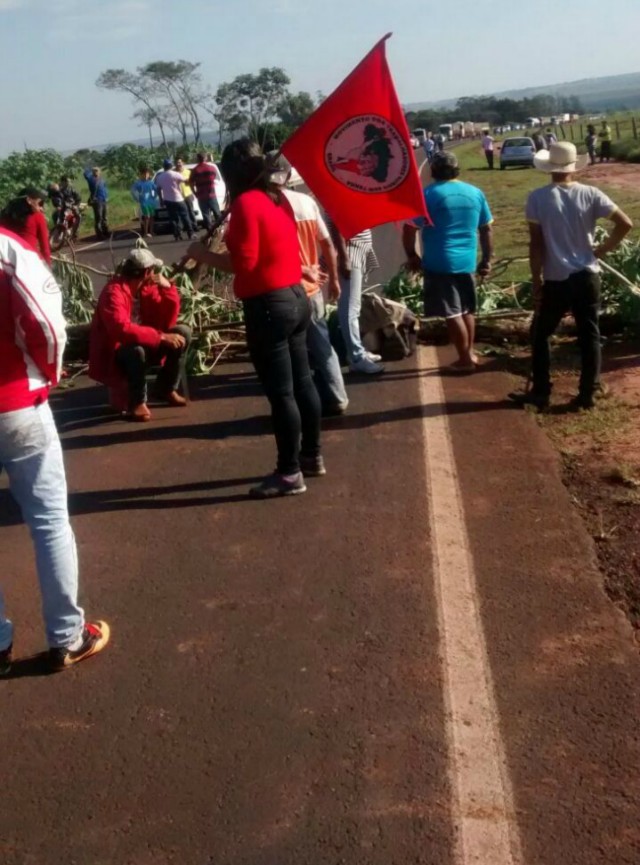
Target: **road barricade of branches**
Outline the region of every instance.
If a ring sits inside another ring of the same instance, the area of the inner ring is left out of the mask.
[[[210,269],[202,269],[190,261],[163,267],[163,273],[175,282],[181,297],[180,321],[192,328],[193,338],[187,356],[187,371],[189,375],[202,375],[210,372],[222,357],[246,347],[241,305],[232,295],[232,276]],[[64,359],[73,370],[82,369],[88,361],[90,322],[97,303],[91,273],[109,279],[115,271],[101,270],[85,265],[72,256],[65,255],[54,257],[53,272],[62,288],[64,313],[68,324],[68,344]],[[137,246],[145,246],[143,241],[139,240]]]

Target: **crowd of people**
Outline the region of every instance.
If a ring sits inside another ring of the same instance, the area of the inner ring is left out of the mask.
[[[266,499],[305,493],[307,479],[327,474],[321,450],[321,417],[347,411],[348,399],[340,364],[327,329],[325,298],[335,301],[351,370],[377,376],[384,368],[363,346],[357,321],[366,277],[376,263],[370,230],[344,239],[311,196],[287,188],[292,168],[278,152],[264,155],[257,144],[243,138],[225,147],[220,168],[228,190],[225,252],[213,252],[203,242],[192,242],[187,255],[196,261],[234,274],[234,291],[242,303],[250,358],[271,407],[277,457],[276,470],[249,491],[251,497]],[[111,639],[107,622],[87,619],[78,602],[78,569],[75,542],[68,515],[65,475],[60,442],[48,401],[48,391],[60,378],[65,339],[61,294],[39,247],[44,199],[35,188],[20,195],[20,209],[2,213],[0,240],[0,460],[34,541],[51,669],[60,671],[102,651]],[[588,157],[578,157],[574,144],[555,142],[535,155],[535,167],[550,176],[551,183],[533,191],[525,204],[535,308],[532,330],[533,388],[510,396],[519,403],[546,408],[551,395],[549,339],[565,312],[573,312],[583,364],[575,408],[592,409],[600,388],[600,343],[598,327],[600,288],[598,259],[614,249],[633,226],[630,219],[602,192],[575,179]],[[191,332],[179,323],[180,299],[176,286],[160,272],[162,262],[148,249],[132,249],[100,295],[91,326],[89,375],[108,387],[111,404],[136,423],[152,420],[147,398],[147,371],[157,366],[155,397],[182,409],[188,402],[178,391]],[[423,274],[425,315],[444,317],[457,357],[448,371],[468,376],[476,369],[475,337],[476,279],[490,274],[493,249],[492,214],[483,191],[461,180],[456,154],[445,150],[434,153],[424,194],[429,218],[417,218],[405,224],[402,237],[407,269]],[[172,197],[174,226],[191,226],[186,196],[190,188],[209,216],[217,214],[214,196],[215,177],[204,157],[186,179],[180,163],[165,166],[166,178],[153,185]],[[0,676],[9,674],[12,661],[13,629],[0,594]],[[150,218],[155,194],[146,168],[134,188],[144,218]],[[594,248],[593,233],[597,219],[610,218],[613,228],[607,240]],[[91,172],[96,221],[105,219],[99,174]],[[422,254],[415,249],[418,232],[422,238]]]
[[[163,161],[163,169],[152,178],[150,169],[144,165],[140,170],[140,178],[131,186],[131,194],[139,206],[141,219],[141,234],[152,238],[154,217],[161,204],[166,207],[174,238],[179,241],[184,233],[190,240],[198,229],[195,203],[197,203],[205,229],[209,230],[215,220],[219,219],[221,213],[219,199],[224,199],[225,187],[220,170],[211,157],[203,153],[197,153],[197,164],[191,170],[186,167],[183,160],[178,158],[174,162],[168,158]]]

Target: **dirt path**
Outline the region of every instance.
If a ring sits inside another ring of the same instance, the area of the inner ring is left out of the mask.
[[[603,185],[635,192],[640,192],[640,165],[634,164],[610,162],[587,167],[581,175],[585,181],[597,185]]]

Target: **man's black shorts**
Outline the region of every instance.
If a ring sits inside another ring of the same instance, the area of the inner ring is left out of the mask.
[[[467,314],[473,314],[476,310],[476,291],[474,274],[468,273],[460,273],[452,274],[425,272],[424,277],[424,313],[426,318],[435,317],[451,318]]]

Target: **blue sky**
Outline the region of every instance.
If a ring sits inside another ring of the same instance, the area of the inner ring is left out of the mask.
[[[0,0],[0,16],[5,74],[0,102],[4,121],[0,128],[0,154],[26,146],[67,149],[145,136],[131,119],[132,108],[125,97],[96,90],[94,83],[101,70],[117,67],[132,69],[149,61],[185,59],[202,63],[204,77],[212,86],[263,66],[281,66],[290,74],[293,89],[330,92],[382,35],[393,30],[388,54],[402,103],[438,99],[597,76],[640,71],[637,37],[640,32],[640,0],[534,0],[426,0],[245,0]]]

